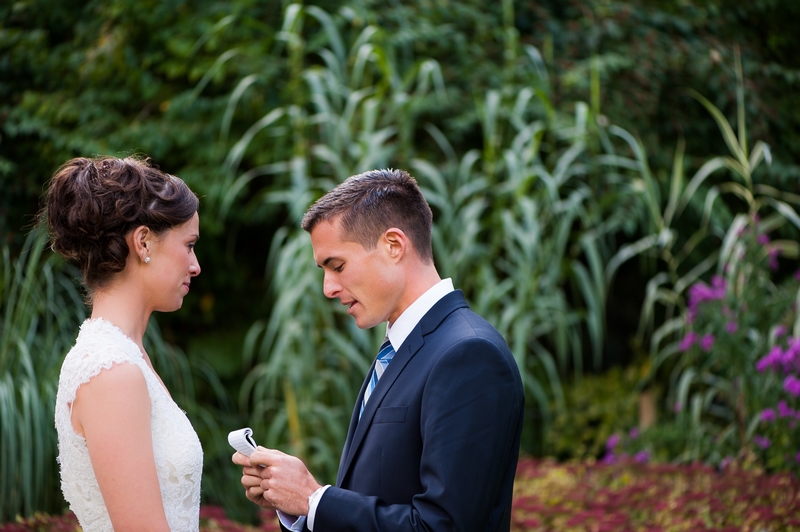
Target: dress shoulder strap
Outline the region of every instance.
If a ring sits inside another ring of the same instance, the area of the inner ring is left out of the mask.
[[[57,402],[63,401],[67,403],[74,401],[78,388],[89,381],[104,369],[110,369],[114,364],[131,363],[142,367],[144,360],[138,346],[115,326],[106,320],[98,319],[84,321],[75,344],[66,357],[62,366],[60,375]]]

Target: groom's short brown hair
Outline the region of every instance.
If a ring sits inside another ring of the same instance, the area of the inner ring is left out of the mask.
[[[341,217],[343,239],[355,242],[367,249],[374,249],[381,235],[388,229],[394,227],[402,230],[410,239],[414,248],[425,263],[431,263],[433,259],[431,240],[432,212],[415,179],[405,171],[393,169],[370,170],[350,177],[324,195],[309,208],[301,223],[302,228],[309,233],[322,221],[332,222]]]

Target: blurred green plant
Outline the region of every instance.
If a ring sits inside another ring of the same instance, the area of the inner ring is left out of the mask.
[[[703,104],[716,121],[731,155],[708,159],[687,184],[683,184],[683,147],[677,150],[665,208],[656,187],[646,185],[644,197],[650,206],[652,234],[621,248],[608,267],[607,276],[611,277],[620,263],[640,254],[657,259],[663,270],[649,281],[640,327],[640,340],[648,343],[651,361],[649,381],[666,377],[669,384],[666,409],[670,417],[665,421],[685,428],[681,453],[670,458],[687,461],[702,460],[719,463],[731,456],[745,463],[753,463],[754,442],[766,450],[768,445],[756,432],[763,409],[776,403],[781,384],[774,375],[756,372],[756,362],[776,343],[775,327],[797,328],[796,302],[799,288],[794,280],[781,282],[772,278],[769,271],[779,268],[778,255],[795,260],[800,253],[797,242],[800,218],[792,204],[800,205],[799,197],[758,182],[757,170],[762,161],[770,162],[770,147],[759,141],[748,151],[741,72],[739,67],[737,134],[722,113],[700,94],[693,95]],[[796,459],[787,460],[787,453],[798,451],[789,444],[765,452],[769,466],[782,469],[796,467]],[[687,235],[673,229],[680,215],[693,208],[701,215],[698,229]],[[649,173],[642,147],[630,138],[626,138],[636,153],[639,171],[647,181]],[[778,441],[791,441],[793,431],[783,431]],[[659,453],[657,440],[650,434],[651,452]],[[714,273],[710,286],[702,280],[713,268]],[[725,169],[731,180],[713,178]],[[771,241],[767,233],[785,236]]]
[[[0,521],[9,521],[19,514],[30,515],[36,510],[60,511],[63,505],[58,480],[57,447],[53,413],[60,363],[77,334],[77,326],[86,314],[82,299],[70,278],[75,275],[74,269],[67,268],[53,255],[45,253],[45,237],[39,233],[31,233],[26,240],[23,253],[12,260],[8,247],[4,245],[0,274]]]
[[[602,369],[607,291],[601,274],[610,254],[611,235],[624,230],[626,207],[632,200],[611,176],[598,171],[599,156],[591,150],[592,141],[599,144],[598,129],[592,128],[588,106],[577,104],[574,117],[555,112],[543,92],[525,89],[505,99],[491,91],[479,105],[487,150],[466,152],[460,160],[448,155],[455,152],[440,132],[428,128],[448,159],[439,165],[417,158],[411,164],[435,212],[434,251],[441,273],[453,277],[466,294],[475,310],[495,325],[506,338],[521,369],[528,399],[529,413],[536,411],[541,421],[529,429],[539,433],[536,440],[526,442],[528,451],[541,452],[542,437],[549,429],[553,413],[565,407],[562,377],[572,374],[578,381],[585,371]],[[536,116],[536,109],[552,110],[544,116]],[[592,190],[604,193],[601,201]],[[609,212],[613,204],[617,214]]]
[[[547,435],[546,455],[561,461],[574,460],[596,460],[604,456],[608,439],[622,427],[633,428],[637,426],[639,410],[639,395],[636,387],[642,375],[636,366],[632,365],[626,368],[615,367],[604,373],[586,375],[565,385],[565,408],[554,417],[552,428]]]
[[[800,344],[795,340],[800,326],[797,309],[800,283],[796,275],[778,282],[774,280],[781,250],[796,250],[796,241],[771,241],[766,232],[785,222],[780,215],[763,220],[746,214],[739,214],[726,237],[716,274],[708,285],[700,280],[689,287],[686,306],[678,319],[679,325],[673,342],[662,348],[660,364],[670,367],[669,387],[665,405],[669,413],[659,427],[642,432],[640,436],[624,442],[625,451],[630,455],[643,451],[656,458],[686,462],[703,461],[723,466],[735,461],[742,467],[764,466],[773,471],[797,471],[800,465],[797,419],[800,391]]]
[[[800,294],[800,283],[793,277],[778,285],[769,274],[778,267],[777,254],[790,247],[796,253],[797,242],[770,241],[766,231],[785,221],[780,215],[760,222],[746,215],[737,215],[726,239],[718,270],[710,286],[698,281],[689,288],[687,308],[684,313],[685,332],[678,347],[680,358],[673,371],[674,379],[668,399],[677,416],[687,416],[692,420],[693,438],[688,442],[682,458],[693,460],[702,459],[718,463],[729,456],[745,462],[753,453],[767,457],[765,464],[773,470],[800,470],[798,460],[800,434],[791,423],[771,423],[777,419],[762,415],[765,410],[778,406],[782,394],[786,395],[780,417],[794,418],[800,392],[800,380],[796,388],[784,385],[798,378],[800,359],[795,352],[794,339],[785,337],[790,330],[793,338],[800,330],[796,303]],[[771,349],[777,375],[765,369],[773,365],[772,359],[760,362]],[[773,438],[767,439],[763,436],[765,428]],[[788,348],[784,358],[781,344]],[[781,378],[785,371],[788,381]]]

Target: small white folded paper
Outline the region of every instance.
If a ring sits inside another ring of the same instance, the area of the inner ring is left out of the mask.
[[[228,441],[231,446],[239,452],[249,457],[253,451],[257,451],[257,445],[252,436],[252,431],[249,427],[229,432]]]

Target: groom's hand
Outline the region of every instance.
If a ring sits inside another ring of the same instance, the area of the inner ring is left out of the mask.
[[[245,494],[248,499],[263,508],[269,510],[277,509],[268,501],[263,497],[264,490],[261,486],[262,479],[261,475],[263,468],[251,465],[249,458],[241,453],[237,452],[231,457],[234,463],[243,467],[242,471],[243,475],[241,481],[242,484],[245,489]]]
[[[243,470],[247,474],[250,470],[260,474],[261,498],[277,510],[293,516],[307,516],[309,509],[309,496],[321,487],[300,459],[277,450],[260,447],[249,457],[250,467]],[[252,494],[258,493],[254,488]]]

